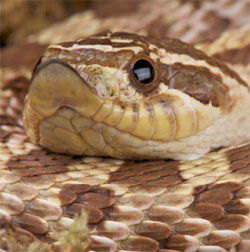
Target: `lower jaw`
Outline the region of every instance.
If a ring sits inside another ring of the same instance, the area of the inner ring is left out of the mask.
[[[54,115],[41,120],[39,126],[39,144],[54,152],[64,153],[72,155],[89,156],[106,156],[123,159],[145,160],[146,159],[184,159],[195,159],[201,156],[210,150],[207,148],[201,149],[197,152],[193,149],[187,146],[187,142],[183,141],[174,141],[166,143],[154,141],[143,140],[129,134],[120,131],[115,128],[99,122],[96,122],[81,115],[73,109],[68,107],[62,107]]]
[[[39,122],[39,135],[40,137],[39,144],[48,149],[55,152],[64,153],[72,155],[97,156],[106,156],[124,159],[155,159],[159,158],[157,150],[153,156],[152,153],[156,143],[149,145],[145,141],[128,134],[102,123],[96,122],[81,115],[73,109],[68,107],[65,107],[58,110],[55,115],[45,118]]]

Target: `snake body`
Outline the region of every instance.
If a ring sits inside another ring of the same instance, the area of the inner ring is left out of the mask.
[[[197,45],[208,54],[176,39],[159,39],[123,32],[107,32],[71,42],[54,44],[48,47],[36,65],[24,108],[24,124],[27,134],[19,123],[19,118],[8,111],[14,106],[23,107],[13,100],[8,101],[7,118],[1,128],[0,198],[0,248],[5,251],[152,251],[168,252],[187,251],[214,252],[237,251],[246,252],[250,250],[250,187],[250,162],[249,123],[250,95],[247,68],[237,64],[239,58],[235,57],[236,65],[230,66],[210,56],[224,59],[221,45],[238,55],[235,45],[241,43],[244,51],[249,41],[249,27],[225,32],[214,42]],[[2,104],[11,93],[7,87],[1,100]],[[48,34],[52,42],[53,31],[47,30],[44,34]],[[79,22],[78,15],[68,23]],[[18,90],[19,86],[15,83],[8,83]],[[105,30],[110,19],[103,22]],[[14,72],[27,76],[19,69]],[[224,46],[229,37],[232,43]],[[150,161],[137,161],[142,159],[153,159]],[[174,9],[173,1],[168,6]],[[62,29],[67,31],[67,23]],[[45,37],[38,34],[37,39]],[[183,38],[191,37],[189,33]]]

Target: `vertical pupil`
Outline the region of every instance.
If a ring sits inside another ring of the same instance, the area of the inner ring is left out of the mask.
[[[137,80],[142,83],[145,84],[147,84],[153,81],[154,77],[154,70],[151,64],[146,60],[139,60],[134,64],[133,71]]]

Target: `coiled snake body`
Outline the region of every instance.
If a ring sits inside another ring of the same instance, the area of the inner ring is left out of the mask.
[[[26,153],[16,151],[10,159],[2,157],[0,192],[0,217],[2,221],[2,249],[13,248],[12,239],[17,235],[15,242],[19,249],[35,241],[32,246],[41,246],[46,251],[151,251],[248,251],[250,247],[249,191],[250,146],[247,142],[250,138],[250,93],[248,80],[226,65],[187,44],[174,39],[156,39],[123,32],[108,32],[76,41],[49,46],[36,66],[24,107],[24,125],[31,140],[54,152],[85,156],[76,158],[65,155],[57,155],[26,141],[21,128],[13,128],[11,133],[18,136],[25,148]],[[14,146],[8,126],[4,126],[5,136],[4,153]],[[150,159],[153,161],[130,161]],[[170,158],[178,161],[163,160]],[[230,146],[220,150],[216,149]]]

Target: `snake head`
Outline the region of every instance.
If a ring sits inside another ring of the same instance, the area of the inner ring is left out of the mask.
[[[54,45],[48,47],[34,71],[24,111],[24,123],[27,131],[32,140],[54,151],[79,155],[90,155],[111,156],[121,158],[145,159],[160,158],[188,159],[197,157],[217,146],[211,139],[217,135],[213,133],[213,128],[218,126],[218,121],[222,115],[229,115],[234,106],[231,98],[230,83],[237,82],[237,75],[220,63],[210,58],[200,51],[178,40],[170,39],[157,40],[128,33],[109,33],[94,36],[81,40]],[[225,75],[231,80],[224,84]]]

